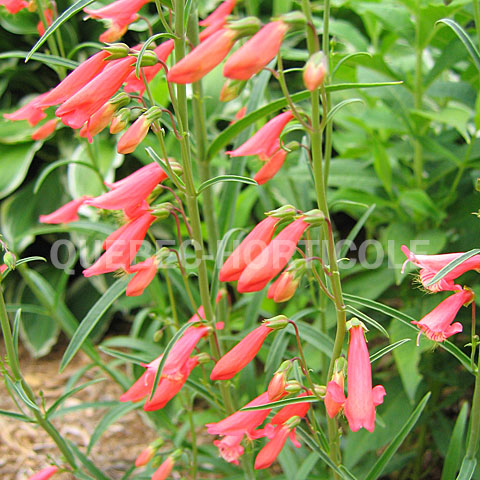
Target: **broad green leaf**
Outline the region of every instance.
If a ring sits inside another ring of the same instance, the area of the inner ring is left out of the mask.
[[[460,470],[456,480],[470,480],[475,472],[476,467],[477,463],[477,459],[476,458],[472,458],[464,457]]]
[[[5,197],[15,190],[22,183],[26,176],[31,163],[36,152],[40,149],[42,142],[29,143],[12,145],[4,145],[0,144],[0,199]]]
[[[459,24],[453,20],[448,18],[443,18],[437,22],[437,24],[442,23],[450,27],[455,33],[461,41],[470,55],[475,66],[480,73],[480,54],[478,50],[470,38],[467,34]]]
[[[249,184],[254,185],[258,185],[256,181],[248,177],[237,175],[221,175],[210,179],[202,183],[198,188],[197,193],[200,194],[204,190],[212,186],[217,183],[222,182],[235,182]]]
[[[381,474],[388,463],[392,458],[405,439],[409,432],[412,430],[423,411],[432,393],[428,392],[419,403],[410,416],[400,431],[398,432],[390,443],[380,456],[371,469],[365,478],[365,480],[375,480],[381,476]]]
[[[443,278],[455,268],[470,258],[480,253],[480,249],[473,249],[461,255],[457,258],[449,263],[445,266],[428,282],[426,286],[430,286],[441,280]]]
[[[252,411],[270,409],[296,404],[303,403],[311,403],[320,402],[319,398],[313,395],[309,395],[309,396],[290,398],[264,404],[248,407],[244,407],[239,410],[242,411]]]
[[[454,480],[460,465],[461,455],[464,445],[464,439],[469,406],[466,401],[462,406],[462,407],[455,423],[451,436],[446,456],[443,464],[441,480]]]
[[[36,53],[31,56],[32,59],[40,62],[50,66],[59,66],[64,67],[68,69],[75,69],[79,64],[78,62],[53,55],[47,54]],[[28,52],[20,51],[9,51],[7,52],[0,53],[0,59],[13,58],[17,58],[26,59],[28,55]]]
[[[99,322],[103,315],[116,299],[124,292],[129,281],[129,277],[125,277],[116,281],[102,296],[94,305],[82,321],[76,330],[63,356],[60,366],[60,371],[63,371],[66,366],[81,347],[94,327]]]
[[[46,30],[39,40],[37,41],[28,54],[25,61],[27,62],[44,42],[65,22],[82,9],[95,1],[93,0],[79,0],[72,5],[59,16]]]

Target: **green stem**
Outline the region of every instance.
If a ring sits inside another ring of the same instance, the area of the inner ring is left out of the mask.
[[[416,48],[415,52],[416,56],[415,73],[414,98],[414,108],[417,110],[421,110],[423,103],[422,65],[423,49],[421,45],[420,16],[418,11],[415,19],[416,25]],[[414,141],[414,154],[413,165],[416,183],[417,187],[422,188],[423,178],[423,148],[419,139],[415,138]]]
[[[466,458],[471,459],[475,459],[478,448],[478,444],[480,432],[480,377],[477,371],[476,377],[475,386],[472,404],[472,408],[470,418],[469,435],[466,454]]]
[[[187,413],[190,429],[191,436],[192,454],[191,480],[196,480],[197,476],[198,460],[198,454],[197,441],[194,421],[193,418],[193,398],[188,402]]]
[[[473,2],[474,10],[475,28],[476,26],[477,40],[478,46],[480,49],[480,1],[478,0],[474,0]]]

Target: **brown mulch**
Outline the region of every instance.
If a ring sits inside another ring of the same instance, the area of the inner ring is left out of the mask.
[[[51,439],[42,429],[33,424],[23,423],[0,414],[0,479],[5,480],[23,480],[55,461],[60,462],[61,458],[60,453]],[[93,448],[89,457],[111,480],[120,479],[125,472],[131,466],[139,452],[150,442],[156,438],[155,432],[144,423],[137,412],[131,412],[112,424]],[[47,357],[33,360],[25,350],[20,349],[20,362],[23,375],[36,394],[43,392],[47,408],[60,396],[64,393],[64,387],[70,376],[81,367],[89,363],[88,358],[82,353],[78,353],[74,359],[60,375],[58,369],[65,345],[56,347]],[[71,412],[62,417],[53,418],[52,422],[62,435],[71,440],[84,452],[91,435],[107,410],[88,408]],[[90,386],[67,399],[62,407],[71,407],[87,402],[117,401],[122,392],[121,387],[108,379]],[[0,387],[0,409],[18,412],[2,381]],[[81,379],[80,384],[98,377],[98,370],[92,368]],[[73,480],[72,474],[66,473],[54,476],[55,480]],[[4,358],[4,352],[0,348],[0,353]]]

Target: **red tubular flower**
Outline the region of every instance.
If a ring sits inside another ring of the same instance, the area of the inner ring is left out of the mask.
[[[131,273],[137,273],[128,284],[126,291],[126,296],[138,296],[142,294],[147,286],[149,285],[155,276],[157,271],[157,264],[156,257],[152,256],[146,260],[135,265],[130,266],[128,272]]]
[[[47,92],[43,94],[36,97],[16,111],[11,113],[7,113],[3,114],[4,118],[12,121],[27,120],[30,125],[34,126],[47,116],[40,105]]]
[[[50,466],[45,468],[33,475],[28,478],[28,480],[47,480],[51,478],[58,470],[58,467],[54,466]]]
[[[282,167],[287,155],[287,150],[279,149],[254,176],[254,180],[260,185],[264,184],[275,176]]]
[[[121,154],[125,154],[132,153],[141,142],[146,136],[150,128],[151,121],[147,119],[145,115],[141,115],[123,134],[119,140],[117,144],[117,152]]]
[[[282,408],[274,415],[270,421],[271,425],[282,425],[292,417],[297,416],[301,418],[305,417],[310,407],[310,402],[304,402],[300,403],[288,405]],[[298,398],[306,396],[311,395],[311,391],[307,392],[303,392],[296,397]]]
[[[39,106],[44,108],[62,103],[63,102],[74,95],[102,71],[108,64],[105,60],[110,54],[109,52],[102,50],[97,53],[82,63],[54,88],[48,92],[44,94],[39,102]]]
[[[287,375],[285,371],[281,371],[275,373],[269,383],[267,390],[270,402],[276,401],[282,398],[285,394],[285,389],[287,381]]]
[[[289,28],[287,24],[281,21],[274,21],[264,26],[229,58],[224,66],[223,73],[225,77],[240,80],[247,80],[260,71],[275,57],[279,50],[286,32]]]
[[[258,426],[262,424],[272,409],[264,409],[266,410],[242,411],[237,411],[219,422],[206,424],[207,430],[209,434],[226,436],[229,435],[254,435],[254,431]],[[244,406],[247,407],[262,405],[268,403],[269,401],[267,392],[266,391]]]
[[[227,259],[223,265],[219,272],[219,280],[223,282],[239,280],[241,274],[248,264],[262,252],[270,242],[272,238],[279,219],[272,217],[266,217],[249,233]]]
[[[18,12],[24,8],[28,7],[28,2],[27,2],[23,0],[0,0],[0,5],[2,5],[6,8],[9,13],[14,14],[18,13]]]
[[[460,290],[462,287],[454,283],[454,280],[465,272],[472,270],[480,271],[480,255],[475,255],[463,262],[452,270],[439,281],[429,287],[427,285],[439,271],[449,263],[461,256],[464,252],[447,254],[431,255],[416,255],[404,245],[400,248],[407,257],[401,272],[409,261],[417,266],[421,267],[420,274],[420,278],[423,286],[433,292],[444,291],[449,291]]]
[[[236,0],[227,0],[222,2],[218,7],[203,20],[199,21],[199,26],[209,26],[216,23],[221,20],[225,21],[226,17],[231,13],[236,3]]]
[[[138,79],[133,71],[128,77],[124,89],[125,92],[138,92],[142,96],[146,88],[142,76]],[[174,40],[168,40],[154,49],[154,51],[160,61],[165,63],[167,59],[173,50],[174,46]],[[143,73],[148,84],[156,76],[163,67],[163,63],[159,63],[153,66],[143,67]]]
[[[223,28],[212,35],[197,46],[187,55],[172,67],[167,74],[167,81],[181,84],[192,83],[198,81],[220,63],[226,56],[233,46],[237,35],[233,30],[227,28]]]
[[[386,394],[383,386],[379,385],[372,389],[372,382],[371,365],[362,325],[355,325],[350,328],[350,340],[347,364],[347,384],[348,396],[346,400],[343,391],[338,384],[331,380],[327,386],[327,392],[329,392],[333,401],[340,404],[344,404],[345,415],[348,421],[351,430],[355,432],[362,427],[373,433],[375,425],[375,407],[383,403],[383,398]]]
[[[219,449],[219,455],[226,461],[235,465],[239,465],[238,459],[244,452],[244,448],[240,445],[243,438],[243,434],[239,435],[229,435],[225,436],[220,440],[216,440],[212,443]]]
[[[51,25],[53,21],[53,12],[52,10],[48,8],[43,10],[47,26],[47,27]],[[37,22],[37,30],[40,36],[41,36],[45,33],[45,29],[44,25],[42,21]]]
[[[0,274],[1,274],[7,270],[8,268],[9,267],[5,264],[1,264],[0,267]]]
[[[85,277],[112,272],[118,269],[122,269],[127,271],[138,251],[150,226],[156,219],[156,217],[147,212],[130,221],[124,229],[122,226],[122,232],[108,247],[105,253],[90,267],[83,271]]]
[[[64,205],[55,211],[47,215],[40,215],[39,220],[41,223],[54,224],[67,223],[79,220],[78,213],[79,209],[85,202],[90,197],[86,196],[82,196],[81,198],[73,200]]]
[[[163,480],[167,479],[171,472],[175,463],[173,458],[170,455],[160,466],[154,473],[152,477],[152,480]]]
[[[138,11],[150,0],[117,0],[106,6],[96,10],[87,8],[84,8],[84,12],[88,14],[90,18],[107,20],[111,26],[105,33],[100,36],[100,41],[113,42],[119,39],[125,32],[129,24],[138,19]]]
[[[331,418],[335,417],[340,411],[343,407],[344,401],[344,377],[343,372],[337,372],[332,376],[332,380],[327,384],[327,389],[324,400],[325,407],[328,415]],[[339,402],[335,401],[335,398],[339,398],[342,400]]]
[[[128,211],[134,209],[142,203],[150,194],[158,184],[167,178],[166,174],[158,164],[154,162],[141,168],[132,174],[123,179],[112,184],[107,184],[111,189],[110,191],[87,201],[86,204],[100,208],[110,210],[118,210],[123,209]]]
[[[92,138],[106,128],[111,121],[117,109],[115,105],[108,101],[96,112],[92,115],[87,123],[81,128],[80,133],[80,137],[84,138],[88,138],[90,143],[92,142]]]
[[[437,342],[441,342],[450,336],[463,330],[462,324],[458,322],[452,323],[462,305],[470,303],[474,299],[474,295],[469,289],[463,289],[447,298],[419,321],[412,321],[411,323],[416,325],[426,334],[428,338]]]
[[[279,138],[282,131],[288,122],[293,119],[293,115],[291,111],[288,111],[276,116],[268,122],[261,128],[248,140],[235,150],[225,152],[232,157],[253,155],[257,155],[264,161],[269,159],[280,149]]]
[[[277,303],[285,302],[292,298],[299,284],[299,280],[295,280],[295,275],[291,272],[285,271],[271,285],[268,290],[267,294],[267,298],[273,299]]]
[[[250,362],[255,357],[269,333],[274,330],[266,325],[261,325],[247,335],[228,352],[220,358],[214,367],[210,376],[211,380],[224,380],[232,378]]]
[[[55,131],[58,121],[58,119],[53,119],[48,121],[41,126],[32,133],[32,139],[35,140],[41,140],[46,138],[51,135]]]
[[[73,128],[80,128],[98,110],[104,105],[121,86],[130,73],[133,71],[136,60],[134,57],[127,57],[111,62],[111,66],[100,73],[92,80],[62,104],[55,112],[61,119],[64,124]]]
[[[258,291],[263,289],[271,279],[275,277],[285,266],[293,255],[298,242],[309,224],[300,218],[293,222],[280,232],[258,256],[244,269],[239,278],[237,286],[237,290],[241,293]]]
[[[254,468],[258,470],[270,467],[277,457],[283,448],[288,437],[290,438],[295,447],[299,448],[300,444],[296,439],[294,431],[289,427],[285,425],[278,425],[274,430],[272,436],[274,437],[261,449],[256,458]]]
[[[141,451],[139,455],[137,457],[135,463],[136,468],[141,467],[147,465],[153,457],[155,453],[155,449],[153,447],[149,446],[148,447]]]
[[[153,411],[161,409],[180,391],[194,367],[198,364],[198,357],[192,357],[173,375],[163,375],[152,399],[145,402],[144,407],[144,411]]]

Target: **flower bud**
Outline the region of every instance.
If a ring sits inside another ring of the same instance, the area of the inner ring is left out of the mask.
[[[288,381],[286,384],[285,388],[285,392],[286,392],[289,394],[295,394],[299,393],[302,389],[301,385],[296,381]]]
[[[289,427],[287,428],[292,429],[299,425],[301,421],[301,417],[299,416],[293,416],[287,420],[283,425]]]
[[[208,363],[212,360],[210,355],[205,352],[203,352],[201,353],[196,355],[199,365]]]
[[[108,46],[103,48],[103,50],[109,52],[110,54],[111,55],[107,57],[107,60],[113,60],[122,58],[127,57],[130,52],[130,47],[124,43],[113,43],[108,45]]]
[[[151,122],[153,122],[159,119],[163,113],[161,108],[157,106],[150,107],[144,114],[144,116]]]
[[[125,154],[132,153],[136,148],[142,141],[146,136],[149,130],[150,126],[152,122],[144,114],[137,118],[137,119],[127,130],[120,138],[117,144],[117,152],[121,154]]]
[[[129,104],[130,100],[130,98],[125,92],[121,92],[114,96],[109,102],[109,103],[113,105],[118,109],[124,107]]]
[[[150,50],[146,50],[143,55],[141,59],[140,67],[148,67],[156,65],[158,62],[158,58],[154,51]],[[138,54],[137,57],[138,59]]]
[[[163,202],[165,203],[158,204],[153,206],[152,211],[151,213],[159,219],[162,220],[168,218],[173,207],[172,203],[167,202]]]
[[[153,457],[155,453],[155,449],[151,446],[149,446],[143,450],[142,451],[137,457],[135,462],[135,466],[138,467],[144,466],[148,464]]]
[[[317,52],[311,56],[307,62],[304,68],[303,75],[303,80],[306,87],[309,91],[313,91],[318,88],[323,84],[325,76],[327,72],[327,64],[325,55],[321,52]]]
[[[326,394],[326,387],[322,385],[320,385],[314,384],[314,391],[316,395],[323,398]]]
[[[478,191],[480,191],[480,178],[477,178],[475,186],[475,189]]]
[[[220,101],[227,102],[237,98],[244,88],[247,82],[242,80],[227,79],[227,80],[223,86],[220,95]]]
[[[279,315],[266,320],[264,320],[263,324],[274,330],[279,330],[284,328],[288,325],[289,321],[289,319],[283,315]]]
[[[3,261],[5,265],[9,268],[13,270],[15,267],[16,262],[16,258],[14,254],[11,252],[7,251],[4,255],[3,257]]]
[[[296,215],[297,214],[297,210],[294,206],[290,205],[285,205],[275,210],[274,210],[266,212],[265,215],[274,217],[275,218],[286,219],[290,219]]]
[[[284,371],[277,372],[273,376],[268,386],[267,392],[268,392],[269,401],[273,402],[282,398],[285,392],[286,381],[288,373]]]
[[[130,117],[130,110],[127,108],[121,108],[115,115],[111,120],[110,129],[110,134],[116,134],[122,132],[128,124]]]
[[[306,19],[302,12],[297,11],[293,11],[282,15],[278,17],[278,20],[280,20],[284,23],[287,24],[292,27],[297,28],[302,28],[306,23]]]
[[[280,303],[285,302],[291,299],[295,293],[301,279],[295,277],[295,274],[289,271],[283,271],[274,283],[272,283],[268,290],[267,294],[267,298],[273,299],[275,303]]]
[[[314,209],[304,213],[304,221],[312,225],[317,226],[322,224],[325,220],[325,216],[321,210],[317,209]]]
[[[259,19],[253,16],[249,16],[239,20],[228,23],[228,28],[238,33],[236,38],[241,38],[241,37],[254,35],[261,27],[261,23]]]
[[[168,161],[169,164],[173,172],[177,175],[182,175],[183,173],[183,168],[181,164],[169,158]]]
[[[366,332],[369,330],[368,329],[363,322],[359,320],[355,317],[353,317],[353,318],[346,322],[346,327],[348,332],[352,327],[357,327],[359,326],[363,328],[364,332]]]
[[[153,341],[155,342],[159,342],[162,338],[164,334],[163,331],[163,329],[160,329],[155,332],[153,336]]]

